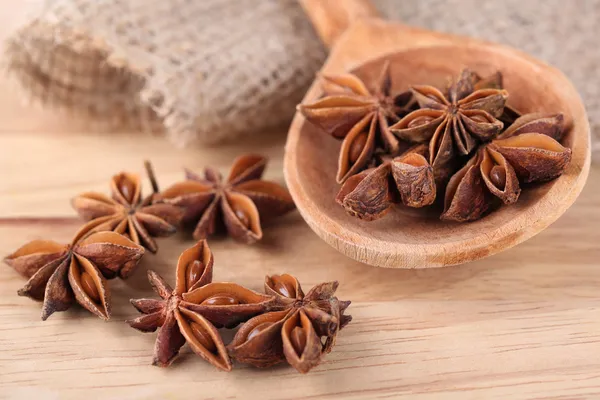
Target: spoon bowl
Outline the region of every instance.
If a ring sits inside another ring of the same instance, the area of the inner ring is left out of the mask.
[[[525,187],[518,202],[511,206],[504,206],[475,222],[458,224],[439,220],[441,209],[413,209],[397,206],[380,220],[369,222],[350,217],[334,200],[340,185],[335,183],[337,157],[341,143],[307,122],[300,113],[296,114],[289,131],[284,163],[284,174],[291,194],[301,214],[311,228],[325,241],[344,254],[359,261],[376,266],[400,268],[424,268],[454,265],[483,258],[513,246],[537,234],[561,216],[574,202],[584,186],[589,171],[590,157],[590,131],[584,107],[576,90],[561,72],[527,55],[507,47],[471,39],[425,31],[374,19],[362,19],[351,25],[338,39],[322,72],[331,75],[351,70],[368,84],[374,83],[384,62],[389,60],[393,93],[399,93],[413,84],[429,84],[442,87],[449,76],[455,76],[465,66],[484,76],[500,69],[504,78],[504,85],[510,95],[508,104],[524,113],[531,112],[564,113],[568,130],[562,143],[572,149],[572,160],[564,174],[554,181]],[[302,102],[310,103],[322,95],[320,84],[315,81]]]

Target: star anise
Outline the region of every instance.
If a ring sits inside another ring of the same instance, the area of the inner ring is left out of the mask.
[[[365,170],[360,173],[349,178],[342,186],[335,199],[351,215],[369,221],[381,218],[391,209],[392,205],[401,201],[404,205],[415,208],[419,208],[432,204],[436,197],[436,189],[433,171],[427,160],[427,145],[421,144],[410,149],[400,156],[396,157],[383,156],[383,161],[379,166]]]
[[[475,90],[486,89],[504,89],[504,79],[501,71],[496,71],[496,72],[488,76],[483,77],[475,73],[473,73],[475,83],[474,88]],[[521,113],[510,105],[510,103],[506,103],[502,115],[498,119],[503,123],[505,127],[509,126],[515,122],[521,115]]]
[[[265,367],[286,361],[300,372],[305,373],[320,363],[323,354],[330,352],[335,343],[338,332],[350,322],[352,318],[344,313],[351,301],[341,301],[333,296],[338,286],[338,281],[323,283],[315,286],[305,296],[297,279],[289,274],[267,276],[265,282],[265,292],[276,297],[281,310],[259,315],[249,320],[241,327],[228,347],[231,356],[241,362],[260,367]]]
[[[143,332],[153,332],[158,329],[158,333],[155,346],[153,364],[163,367],[170,365],[178,354],[181,347],[187,342],[194,352],[216,367],[228,371],[233,367],[217,328],[224,327],[230,328],[258,314],[268,310],[275,302],[274,296],[260,294],[233,283],[212,283],[213,255],[204,239],[183,252],[179,258],[176,269],[176,285],[174,290],[155,272],[149,271],[148,276],[150,283],[161,299],[141,299],[131,300],[132,305],[144,315],[127,322],[130,326]]]
[[[389,63],[386,62],[376,83],[374,91],[370,91],[362,80],[355,75],[350,73],[334,76],[324,76],[324,89],[328,95],[310,104],[301,104],[298,108],[307,120],[334,137],[343,140],[338,160],[337,182],[341,183],[367,166],[376,148],[380,147],[393,154],[399,152],[400,144],[390,131],[389,125],[398,121],[408,110],[412,110],[415,102],[411,101],[410,93],[402,93],[395,97],[391,95],[391,82],[389,68]]]
[[[413,86],[411,90],[421,109],[412,112],[389,128],[399,138],[412,142],[429,142],[430,162],[439,181],[444,181],[449,172],[448,167],[457,155],[468,155],[477,147],[479,143],[488,141],[502,130],[504,124],[496,118],[502,116],[508,94],[504,89],[483,89],[475,90],[475,76],[470,70],[464,69],[458,79],[449,87],[448,96],[433,86]]]
[[[464,222],[479,219],[494,206],[493,197],[497,197],[505,204],[516,203],[520,194],[522,184],[552,180],[562,174],[571,158],[571,150],[558,143],[564,133],[564,119],[562,115],[527,114],[517,119],[513,125],[489,144],[482,146],[466,165],[451,178],[446,189],[444,213],[440,217],[444,220]]]
[[[237,158],[234,162],[228,178],[225,182],[218,171],[209,167],[205,169],[204,178],[186,169],[186,181],[173,185],[160,194],[161,200],[168,204],[179,206],[185,208],[184,225],[196,225],[192,236],[197,240],[205,238],[216,232],[217,228],[224,226],[230,236],[235,239],[249,244],[261,239],[263,234],[261,225],[265,220],[282,215],[294,209],[295,205],[288,191],[279,184],[261,179],[267,160],[261,156],[248,154]]]
[[[89,311],[105,320],[110,319],[110,294],[105,275],[114,276],[119,270],[132,270],[144,253],[144,248],[123,236],[113,232],[100,232],[90,234],[94,226],[93,220],[81,228],[69,244],[65,245],[50,240],[33,240],[5,258],[5,262],[29,280],[23,288],[18,291],[19,296],[26,296],[39,301],[43,301],[42,312],[42,321],[46,319],[55,312],[68,310],[75,300]]]
[[[183,210],[171,204],[159,203],[154,202],[158,186],[148,162],[146,165],[155,193],[143,199],[141,192],[141,185],[139,175],[123,172],[112,177],[110,184],[112,198],[98,192],[89,192],[83,193],[73,199],[71,204],[83,219],[97,221],[93,232],[106,231],[113,231],[124,235],[154,253],[159,249],[153,237],[165,237],[175,233],[183,215]],[[127,277],[130,270],[121,270],[121,277]]]

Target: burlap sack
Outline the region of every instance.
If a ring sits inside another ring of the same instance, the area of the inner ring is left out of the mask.
[[[307,18],[295,0],[60,0],[48,0],[32,6],[32,19],[11,36],[6,46],[5,63],[8,70],[28,92],[32,100],[90,118],[99,129],[113,129],[123,124],[152,131],[164,130],[173,142],[183,145],[197,138],[203,142],[214,142],[243,133],[259,133],[263,129],[288,121],[326,55]]]
[[[214,142],[244,133],[258,134],[263,129],[289,121],[295,106],[327,55],[298,4],[292,0],[46,0],[32,12],[33,17],[9,39],[5,59],[6,67],[37,101],[89,117],[107,129],[125,123],[131,126],[164,131],[176,143],[182,145],[196,139],[206,142]],[[411,25],[473,36],[504,43],[519,48],[560,68],[574,81],[586,103],[594,134],[600,136],[600,54],[596,45],[600,34],[600,0],[418,0],[374,0],[384,15]]]

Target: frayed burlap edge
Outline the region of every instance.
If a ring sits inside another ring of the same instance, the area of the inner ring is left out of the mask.
[[[257,2],[251,11],[241,12],[237,0],[169,0],[94,1],[86,0],[45,0],[42,7],[33,11],[29,22],[16,31],[7,41],[4,57],[5,69],[24,91],[29,101],[85,118],[92,129],[140,128],[145,131],[164,132],[173,143],[182,146],[194,141],[216,143],[246,134],[253,134],[289,122],[299,101],[325,58],[325,51],[296,0]]]
[[[155,132],[163,132],[163,122],[156,112],[141,101],[140,95],[143,91],[145,99],[160,98],[158,94],[144,92],[146,78],[143,67],[131,64],[123,57],[103,38],[94,38],[83,30],[70,29],[40,21],[34,21],[15,32],[6,42],[2,67],[7,74],[11,76],[11,81],[17,86],[27,102],[58,110],[71,116],[88,120],[93,125],[93,129],[106,130],[126,128]],[[96,82],[107,82],[103,87]]]

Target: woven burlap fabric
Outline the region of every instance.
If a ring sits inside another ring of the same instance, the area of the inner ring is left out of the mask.
[[[327,53],[296,0],[48,0],[30,11],[32,19],[7,40],[5,63],[8,70],[26,90],[32,100],[91,118],[99,128],[113,129],[124,123],[149,130],[164,130],[174,143],[184,145],[196,138],[204,142],[214,142],[243,133],[258,133],[262,130],[288,121]]]
[[[194,139],[213,142],[241,134],[258,134],[268,127],[288,122],[298,101],[327,55],[295,0],[46,0],[41,8],[34,11],[32,19],[9,39],[5,61],[8,69],[26,89],[32,99],[90,117],[108,129],[124,123],[149,130],[163,130],[177,144],[185,144]],[[584,98],[595,135],[600,135],[600,53],[596,44],[600,35],[600,0],[414,0],[374,0],[386,17],[412,25],[447,32],[468,35],[511,45],[557,66],[571,78]]]

